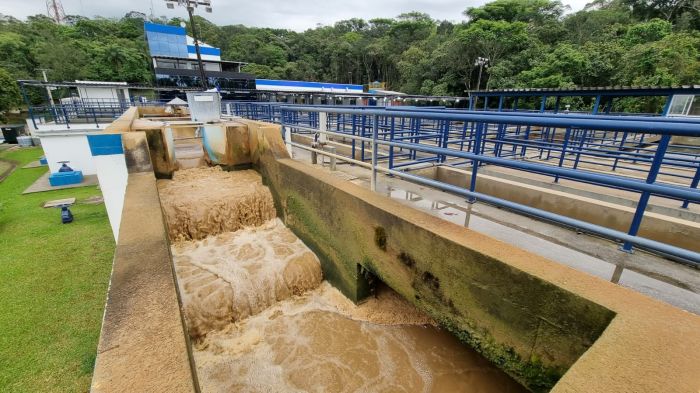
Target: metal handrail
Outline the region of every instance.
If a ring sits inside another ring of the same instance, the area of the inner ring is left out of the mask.
[[[636,120],[589,119],[585,118],[553,119],[549,117],[527,116],[508,116],[476,114],[457,114],[393,111],[373,109],[354,109],[308,106],[280,106],[282,128],[303,130],[341,137],[370,144],[372,149],[371,168],[371,189],[376,190],[376,171],[385,172],[403,178],[469,197],[472,202],[479,200],[514,210],[518,212],[577,228],[611,239],[624,241],[623,251],[631,251],[633,245],[641,247],[696,264],[700,264],[700,253],[695,252],[637,236],[650,196],[654,195],[700,203],[700,192],[692,188],[687,188],[655,182],[672,135],[700,136],[700,131],[696,124],[679,122],[660,122],[653,127]],[[480,149],[486,123],[517,124],[529,126],[542,125],[571,128],[604,129],[624,131],[632,133],[650,133],[662,135],[659,147],[655,150],[646,182],[618,176],[483,155]],[[559,177],[635,191],[641,194],[629,231],[623,232],[476,192],[475,187],[480,164],[490,164]],[[477,131],[474,151],[468,152],[417,143],[379,139],[380,118],[401,117],[407,118],[471,122],[477,124]],[[379,158],[378,149],[380,145],[396,148],[464,159],[472,161],[472,175],[470,188],[465,189],[378,165]],[[329,122],[322,128],[309,127],[286,121],[301,112],[344,114],[368,117],[363,128],[369,127],[372,131],[371,137],[325,130]],[[366,165],[363,161],[352,158],[342,158],[346,161]]]

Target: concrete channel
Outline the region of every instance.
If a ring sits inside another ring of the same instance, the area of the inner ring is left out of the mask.
[[[289,157],[277,125],[239,119],[205,127],[183,118],[168,118],[161,108],[131,108],[105,132],[120,134],[129,173],[118,241],[92,387],[94,392],[155,391],[261,391],[261,386],[278,386],[283,390],[314,391],[317,387],[303,384],[317,379],[324,390],[336,391],[340,380],[357,390],[372,391],[372,381],[389,380],[389,391],[460,391],[466,380],[449,376],[462,369],[479,369],[491,379],[470,381],[492,391],[617,392],[696,392],[700,386],[700,317],[657,300],[435,216]],[[201,136],[207,168],[179,169],[175,139]],[[335,369],[318,357],[304,369],[293,356],[314,356],[341,342],[362,343],[369,351],[335,359]],[[396,374],[381,368],[392,361],[407,372]],[[276,273],[259,276],[252,273],[264,265]],[[223,265],[229,254],[237,255],[238,266]],[[265,247],[247,249],[261,237],[269,241]],[[234,292],[246,286],[256,294]],[[448,375],[439,381],[427,376]],[[303,337],[303,345],[289,337]]]

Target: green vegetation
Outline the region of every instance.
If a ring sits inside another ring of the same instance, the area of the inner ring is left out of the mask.
[[[603,86],[624,85],[656,86],[700,83],[700,8],[697,0],[650,1],[646,0],[595,0],[582,11],[571,13],[559,0],[496,0],[482,6],[464,10],[467,22],[438,21],[423,13],[409,12],[392,19],[351,19],[301,32],[279,29],[246,27],[241,25],[219,26],[197,17],[203,40],[222,49],[223,59],[249,62],[245,70],[263,78],[297,79],[349,83],[385,82],[388,89],[427,95],[463,95],[465,90],[481,88]],[[57,26],[44,16],[29,17],[26,22],[10,19],[0,23],[0,65],[15,78],[40,78],[40,69],[47,68],[51,80],[92,79],[148,83],[152,81],[143,29],[143,21],[137,13],[131,12],[119,20],[70,17],[71,25]],[[478,71],[474,64],[477,57],[487,57],[491,63],[477,87]],[[154,21],[176,25],[187,21],[177,19]],[[44,92],[38,91],[32,94],[32,100],[40,100]],[[645,103],[622,101],[623,105],[634,107]],[[15,93],[0,91],[0,95],[7,95],[13,103]]]
[[[29,149],[0,151],[0,159],[18,161],[18,169],[0,183],[0,311],[0,389],[4,392],[83,392],[88,390],[91,378],[112,260],[114,244],[104,205],[85,204],[80,202],[99,193],[95,186],[25,195],[21,192],[45,172],[47,168],[19,169],[23,165],[36,160],[44,153],[38,147]],[[75,223],[61,225],[58,209],[42,209],[43,202],[76,196],[78,202],[72,209],[75,216]]]

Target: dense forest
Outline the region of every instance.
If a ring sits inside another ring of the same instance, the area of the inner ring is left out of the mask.
[[[637,85],[652,86],[700,83],[700,0],[596,0],[581,11],[572,13],[560,1],[540,0],[496,0],[482,6],[464,10],[467,21],[459,23],[435,20],[426,14],[414,12],[403,14],[391,19],[355,19],[340,21],[331,26],[321,26],[301,32],[279,29],[246,27],[241,25],[217,26],[197,16],[198,28],[203,41],[221,48],[223,59],[249,62],[245,69],[259,77],[352,83],[385,82],[388,89],[427,95],[464,95],[465,90],[482,88]],[[106,80],[150,83],[152,79],[143,29],[143,14],[132,12],[121,19],[70,17],[67,25],[57,25],[45,16],[31,16],[24,22],[8,16],[0,17],[0,110],[20,104],[18,92],[12,80],[26,78],[39,79],[44,69],[52,81],[82,80]],[[478,87],[475,60],[480,56],[490,60]],[[156,22],[177,25],[184,20],[159,18]]]

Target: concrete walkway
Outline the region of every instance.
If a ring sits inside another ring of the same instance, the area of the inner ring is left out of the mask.
[[[50,186],[49,179],[50,174],[51,173],[47,172],[43,175],[23,192],[23,194],[27,194],[48,191],[63,189],[78,188],[78,187],[95,186],[99,185],[98,179],[96,175],[85,175],[82,182],[78,184],[67,185],[63,186]]]

